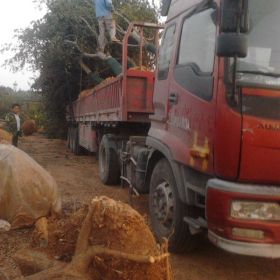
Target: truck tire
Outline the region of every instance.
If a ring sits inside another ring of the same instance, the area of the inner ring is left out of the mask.
[[[74,139],[73,134],[74,130],[72,126],[70,129],[69,127],[69,147],[71,152],[73,153],[74,151]]]
[[[67,144],[68,148],[69,146],[70,151],[76,155],[80,155],[81,153],[81,146],[79,144],[79,137],[78,128],[74,127],[70,127],[69,129],[68,127]]]
[[[79,128],[75,127],[77,128],[73,128],[73,153],[76,155],[81,155],[81,147],[79,143]]]
[[[119,184],[120,180],[120,166],[118,156],[116,150],[110,145],[110,141],[111,141],[108,136],[104,135],[99,146],[99,172],[101,180],[105,185],[115,185]]]
[[[72,128],[68,127],[67,134],[67,140],[66,145],[67,149],[71,150],[71,129]]]
[[[197,243],[197,237],[192,235],[189,230],[189,225],[182,220],[187,214],[187,206],[180,200],[174,176],[169,162],[165,159],[161,159],[156,165],[152,173],[150,184],[149,203],[150,219],[152,228],[158,239],[160,240],[165,237],[169,240],[169,250],[176,253],[188,252],[194,249]]]

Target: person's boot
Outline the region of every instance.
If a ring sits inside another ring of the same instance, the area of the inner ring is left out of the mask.
[[[115,43],[121,43],[121,41],[115,37],[114,37],[110,39],[112,40],[111,41]]]

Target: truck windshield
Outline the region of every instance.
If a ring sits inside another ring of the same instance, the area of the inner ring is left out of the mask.
[[[266,87],[280,87],[280,0],[271,0],[267,1],[261,0],[249,0],[250,28],[248,35],[249,49],[247,57],[243,59],[238,59],[237,74],[237,79],[239,83],[262,85]]]

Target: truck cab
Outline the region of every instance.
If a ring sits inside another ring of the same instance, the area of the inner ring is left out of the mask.
[[[154,231],[159,238],[165,237],[169,239],[170,249],[177,252],[196,249],[199,234],[207,234],[211,242],[228,251],[241,254],[275,258],[280,256],[280,31],[279,26],[280,4],[279,0],[271,0],[268,5],[264,0],[187,0],[165,0],[163,4],[163,15],[168,15],[159,53],[153,101],[154,113],[151,117],[151,127],[145,142],[146,151],[137,157],[145,178],[145,187],[136,180],[135,189],[149,192],[149,203],[151,224]]]

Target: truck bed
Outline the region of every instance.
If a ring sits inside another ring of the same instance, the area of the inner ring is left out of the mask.
[[[133,69],[127,70],[125,75],[122,75],[107,82],[107,83],[85,91],[80,95],[83,96],[73,103],[74,118],[76,122],[149,122],[149,115],[153,113],[153,105],[154,73],[149,71],[145,71]]]

